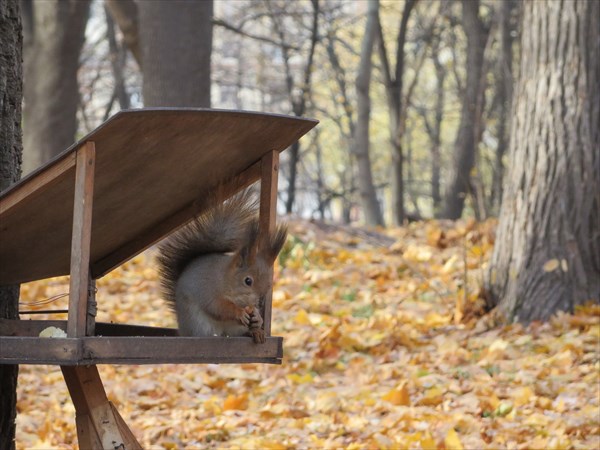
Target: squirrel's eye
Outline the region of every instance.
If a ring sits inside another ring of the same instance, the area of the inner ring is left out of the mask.
[[[253,283],[253,279],[251,277],[247,276],[244,280],[245,285],[251,287]]]

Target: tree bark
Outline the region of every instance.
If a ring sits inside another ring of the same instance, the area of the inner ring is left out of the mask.
[[[20,178],[22,149],[21,122],[22,82],[22,39],[19,0],[5,0],[0,3],[0,190],[1,192]],[[16,391],[18,372],[18,365],[0,365],[0,449],[15,449],[16,409]],[[0,286],[0,318],[7,319],[18,319],[19,285]]]
[[[114,89],[109,106],[106,109],[104,120],[108,119],[113,102],[118,99],[120,109],[129,109],[130,105],[130,98],[126,88],[125,81],[124,70],[126,62],[127,53],[124,47],[118,44],[115,31],[115,23],[108,9],[105,7],[105,12],[107,31],[107,38],[109,45],[109,53],[114,81]]]
[[[125,45],[129,50],[140,67],[142,59],[139,38],[139,25],[138,8],[134,0],[105,0],[105,7],[122,32]]]
[[[453,167],[445,198],[445,202],[442,217],[450,219],[457,219],[461,217],[466,197],[470,189],[470,175],[474,165],[476,152],[478,123],[481,119],[480,114],[482,110],[481,105],[482,99],[480,85],[482,78],[485,45],[487,32],[479,16],[479,0],[462,0],[462,23],[467,39],[466,79],[464,97],[461,110],[461,116],[459,128],[454,147],[454,160]]]
[[[545,320],[558,310],[571,311],[577,305],[593,299],[600,301],[600,127],[600,2],[579,0],[570,2],[538,1],[524,3],[521,64],[513,101],[512,128],[509,153],[510,157],[494,252],[491,260],[487,283],[491,301],[511,320],[526,322],[539,319]]]
[[[175,0],[171,1],[143,1],[138,3],[140,46],[142,58],[143,86],[144,106],[193,107],[210,107],[210,64],[212,45],[212,26],[213,4],[212,0],[201,1],[187,0]]]
[[[90,0],[50,0],[35,2],[31,0],[24,0],[23,17],[24,49],[24,137],[23,172],[30,172],[73,144],[77,129],[77,120],[76,116],[79,100],[77,73],[79,66],[79,57],[85,38],[85,29],[89,13]]]
[[[366,224],[372,226],[383,226],[384,224],[373,181],[369,151],[370,142],[369,137],[370,111],[370,85],[372,66],[372,57],[373,49],[377,36],[377,29],[379,9],[379,0],[371,0],[368,5],[367,20],[362,44],[357,78],[355,83],[357,99],[357,119],[355,129],[354,141],[352,153],[356,159],[358,170],[358,183],[362,208]]]
[[[499,26],[500,54],[498,60],[497,94],[499,105],[499,111],[497,131],[498,141],[495,158],[492,182],[490,205],[493,210],[497,211],[501,202],[502,196],[502,183],[504,176],[504,158],[508,145],[510,135],[509,120],[513,87],[512,61],[513,59],[513,44],[511,20],[512,10],[517,6],[512,0],[508,0],[500,3],[499,8],[499,14],[500,28]]]

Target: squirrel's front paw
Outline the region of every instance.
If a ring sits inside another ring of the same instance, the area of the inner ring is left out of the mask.
[[[250,335],[252,336],[254,343],[265,343],[266,339],[265,333],[263,329],[259,328],[254,328],[250,329]]]
[[[247,327],[250,327],[251,319],[251,314],[245,309],[240,309],[237,318],[241,324],[242,324]]]
[[[252,307],[250,313],[250,328],[253,329],[258,329],[262,328],[263,324],[263,319],[258,308],[254,307]],[[248,307],[246,310],[248,311]]]

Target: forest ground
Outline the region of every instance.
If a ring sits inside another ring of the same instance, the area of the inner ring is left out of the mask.
[[[560,313],[547,324],[499,324],[495,314],[484,314],[482,281],[493,244],[495,222],[432,222],[412,224],[406,228],[377,232],[291,221],[291,235],[280,258],[273,301],[273,334],[285,337],[283,365],[198,365],[98,366],[108,394],[144,448],[192,448],[265,449],[306,448],[541,449],[600,448],[600,306],[592,304],[578,309],[574,315]],[[17,449],[77,448],[74,411],[58,366],[23,366],[19,368]],[[152,250],[142,254],[98,282],[98,320],[161,326],[176,326],[160,296]],[[48,309],[48,304],[30,305],[69,291],[66,277],[22,285],[22,309]],[[53,309],[66,307],[65,297],[50,304]],[[555,270],[551,261],[539,270]]]

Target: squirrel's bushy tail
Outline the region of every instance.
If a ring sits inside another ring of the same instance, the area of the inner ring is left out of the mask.
[[[257,222],[258,203],[257,198],[250,189],[245,189],[224,202],[219,202],[218,195],[210,197],[208,204],[208,209],[174,234],[159,246],[159,254],[157,258],[159,271],[164,298],[173,305],[175,301],[175,289],[177,281],[189,263],[200,256],[215,253],[227,253],[237,251],[245,242],[248,228]]]

